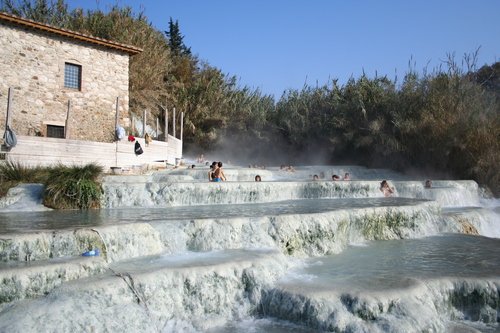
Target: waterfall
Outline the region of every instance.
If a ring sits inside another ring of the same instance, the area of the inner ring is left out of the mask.
[[[42,205],[42,193],[44,188],[42,184],[21,184],[16,187],[10,190],[4,198],[0,198],[0,211],[6,212],[27,211],[46,211],[50,209]]]
[[[203,182],[182,182],[178,181],[166,182],[152,181],[144,175],[143,180],[122,182],[114,181],[105,183],[103,187],[105,192],[102,205],[108,208],[139,207],[164,207],[173,206],[254,203],[310,198],[356,198],[383,197],[382,193],[379,189],[380,183],[376,181],[358,181],[340,182],[324,181],[312,182],[308,181],[243,182],[211,183],[207,181]],[[397,191],[397,195],[401,197],[420,198],[436,201],[444,206],[458,206],[479,205],[479,200],[476,183],[471,181],[446,181],[447,187],[425,189],[422,182],[405,181],[407,182],[394,182]]]
[[[500,234],[498,200],[480,198],[477,183],[465,180],[433,180],[433,188],[425,188],[423,182],[386,170],[373,170],[352,166],[297,167],[294,172],[271,168],[226,168],[229,182],[209,183],[204,165],[193,168],[180,168],[142,175],[114,175],[104,177],[102,210],[86,211],[42,211],[36,197],[25,190],[11,193],[0,207],[0,332],[60,331],[165,332],[300,332],[349,331],[353,332],[474,331],[493,332],[498,329],[500,294]],[[384,197],[379,188],[381,179],[387,179],[395,189],[394,197]],[[351,173],[352,181],[330,181],[331,174]],[[83,258],[82,252],[99,248],[100,256]],[[311,181],[313,174],[322,175],[319,181]],[[257,173],[263,182],[252,181]]]
[[[482,239],[483,244],[478,244],[473,237],[452,235],[407,241],[397,241],[373,244],[364,248],[352,248],[339,255],[308,260],[306,265],[293,269],[276,283],[274,287],[263,294],[261,311],[263,315],[276,317],[294,322],[301,322],[306,318],[309,326],[319,330],[329,331],[333,329],[341,331],[370,332],[447,331],[446,327],[455,319],[481,322],[492,325],[496,325],[500,296],[500,256],[491,253],[492,247],[500,245],[500,239]],[[474,251],[472,256],[464,258],[465,251]],[[478,260],[485,260],[485,266],[478,264]],[[444,269],[449,276],[441,276]]]

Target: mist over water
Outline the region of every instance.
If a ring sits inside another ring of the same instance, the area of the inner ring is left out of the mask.
[[[264,131],[259,137],[251,136],[252,137],[242,136],[238,133],[234,133],[228,134],[220,138],[215,148],[207,152],[201,150],[198,146],[191,148],[188,146],[184,155],[190,160],[195,160],[196,157],[203,153],[207,159],[211,161],[216,160],[235,165],[242,166],[254,165],[263,166],[277,166],[282,165],[305,166],[331,165],[333,162],[340,163],[332,160],[333,145],[326,145],[323,143],[312,143],[304,149],[298,150],[285,139],[282,135],[268,131]],[[350,159],[343,159],[342,162],[348,162]]]
[[[289,277],[284,277],[282,284],[287,287],[318,292],[324,290],[333,291],[340,294],[347,292],[351,293],[369,292],[380,293],[388,290],[409,288],[425,281],[447,278],[500,278],[500,256],[490,249],[500,248],[500,239],[456,234],[446,234],[439,236],[433,236],[420,239],[382,241],[368,243],[363,246],[353,246],[336,255],[309,259],[304,262],[305,266],[290,273]]]
[[[434,180],[431,190],[424,187],[425,178],[414,178],[387,170],[345,165],[298,166],[291,173],[276,167],[226,167],[227,183],[209,183],[205,164],[195,163],[195,169],[181,168],[137,176],[108,176],[104,178],[103,209],[92,211],[33,211],[36,201],[27,205],[31,211],[12,212],[7,205],[0,214],[0,331],[19,332],[60,331],[189,332],[317,332],[338,331],[361,332],[497,332],[500,300],[500,204],[499,200],[481,198],[476,182],[461,180]],[[387,179],[395,189],[394,197],[384,197],[379,188],[381,179]],[[331,175],[350,172],[352,181],[331,181]],[[99,257],[82,257],[81,253],[95,247],[102,251]],[[262,175],[263,182],[253,181],[256,174]],[[311,180],[314,173],[322,177],[317,181]]]

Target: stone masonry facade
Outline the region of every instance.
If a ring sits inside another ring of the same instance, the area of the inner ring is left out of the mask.
[[[89,141],[110,142],[114,141],[116,109],[116,101],[118,96],[119,124],[125,127],[129,125],[129,54],[121,50],[91,43],[51,32],[18,25],[0,20],[0,107],[0,126],[2,134],[7,112],[8,96],[8,89],[11,88],[12,103],[10,110],[10,125],[17,135],[36,135],[47,136],[48,126],[65,126],[68,113],[68,100],[70,103],[67,131],[70,139]],[[81,88],[65,88],[65,64],[76,65],[81,69]]]

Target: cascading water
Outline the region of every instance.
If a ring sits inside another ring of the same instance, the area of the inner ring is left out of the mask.
[[[198,165],[193,169],[180,168],[142,176],[106,176],[104,182],[103,210],[76,212],[45,211],[33,197],[23,206],[24,199],[12,193],[0,208],[0,332],[76,331],[175,332],[456,332],[495,332],[499,330],[500,308],[500,214],[496,199],[486,201],[479,198],[477,184],[471,181],[433,181],[433,188],[425,188],[423,180],[415,181],[389,171],[346,166],[302,167],[290,172],[275,168],[228,168],[226,174],[231,181],[223,183],[208,183],[206,166]],[[395,197],[385,198],[379,188],[381,179],[388,179],[396,189]],[[330,175],[350,172],[354,180],[333,182]],[[99,257],[81,257],[82,252],[98,248]],[[315,173],[321,176],[320,181],[310,181]],[[265,181],[253,182],[256,173]]]
[[[382,241],[348,249],[341,254],[306,260],[303,267],[293,269],[278,281],[273,289],[265,291],[262,302],[262,313],[298,322],[307,317],[311,326],[323,330],[334,328],[342,331],[382,332],[445,331],[451,320],[474,321],[492,327],[496,324],[500,298],[500,256],[490,250],[500,247],[500,240],[483,238],[478,242],[475,237],[456,234],[410,240]]]

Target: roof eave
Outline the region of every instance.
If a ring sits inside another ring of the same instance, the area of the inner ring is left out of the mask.
[[[130,55],[134,55],[143,51],[141,48],[119,43],[96,37],[91,36],[76,32],[44,24],[12,15],[0,12],[0,21],[5,21],[30,28],[47,32],[73,39],[110,48],[124,52]]]

